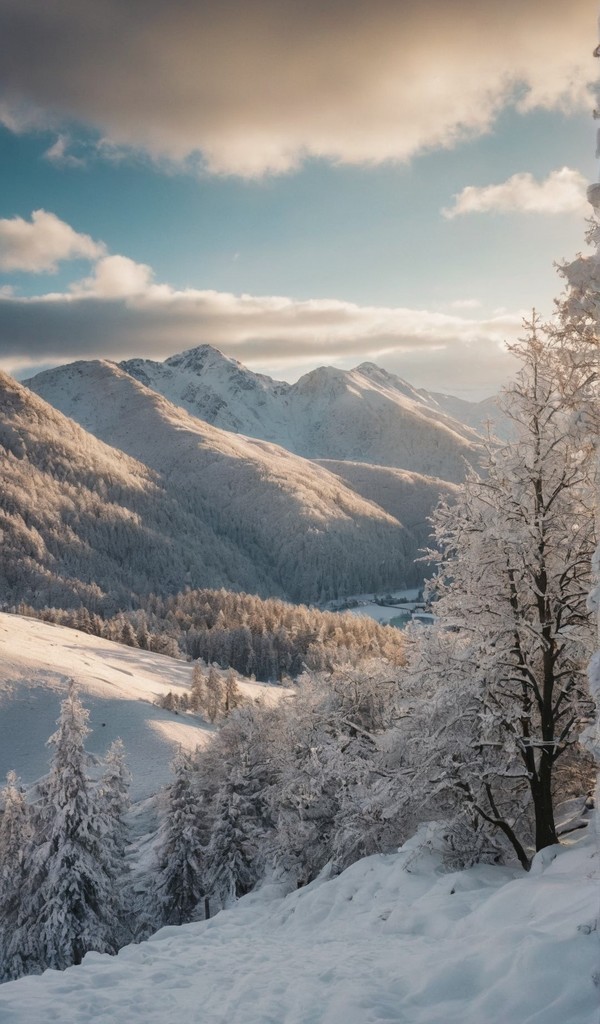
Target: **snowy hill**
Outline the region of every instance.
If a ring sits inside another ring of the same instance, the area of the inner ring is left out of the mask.
[[[163,929],[148,941],[122,949],[115,958],[90,952],[81,966],[14,981],[0,987],[0,1019],[6,1024],[60,1020],[62,1024],[170,1024],[174,1021],[201,1021],[207,1024],[439,1024],[598,1024],[600,947],[594,921],[598,906],[598,856],[590,835],[566,848],[554,848],[537,855],[531,872],[481,865],[462,872],[444,873],[435,854],[419,847],[423,837],[411,840],[398,854],[362,859],[332,881],[318,879],[309,886],[282,898],[273,887],[251,895],[207,922]]]
[[[450,501],[459,493],[459,486],[443,480],[393,468],[349,461],[320,460],[320,464],[343,479],[357,493],[373,501],[392,516],[401,520],[420,547],[429,543],[431,526],[428,520],[439,498],[443,497]]]
[[[510,419],[499,406],[497,397],[492,397],[476,402],[471,402],[449,395],[421,390],[418,392],[433,408],[437,408],[451,417],[464,423],[485,437],[489,429],[491,434],[503,440],[512,438],[514,431],[514,425]]]
[[[132,777],[132,798],[137,801],[153,794],[169,781],[169,765],[179,746],[190,750],[208,741],[214,729],[197,717],[178,715],[155,706],[156,698],[169,692],[180,693],[189,690],[193,665],[156,654],[127,647],[70,629],[19,616],[0,613],[0,778],[13,768],[27,785],[46,774],[50,755],[45,743],[54,730],[60,703],[65,696],[69,679],[75,680],[83,703],[90,711],[91,734],[87,746],[94,754],[103,755],[113,740],[120,736],[124,742]],[[287,691],[257,683],[241,683],[240,688],[250,699],[263,694],[276,698]]]
[[[414,541],[400,523],[373,503],[361,497],[328,471],[271,444],[224,431],[189,415],[112,364],[101,361],[77,363],[38,375],[29,384],[30,388],[114,449],[126,452],[150,471],[162,491],[191,521],[203,551],[213,551],[198,565],[191,545],[188,570],[172,590],[181,590],[194,574],[198,586],[230,586],[302,600],[312,600],[389,585],[404,579],[414,553]],[[22,411],[30,437],[27,404],[20,395]],[[178,534],[166,515],[166,528],[176,542]],[[65,434],[73,433],[74,424],[65,427]],[[41,410],[36,406],[35,419],[40,420]],[[22,443],[28,455],[28,440]]]
[[[0,574],[0,602],[25,601],[35,605],[87,603],[92,610],[128,607],[136,594],[177,592],[187,584],[239,587],[278,593],[277,584],[233,541],[216,534],[208,522],[190,504],[185,493],[167,487],[148,467],[98,440],[10,377],[0,374],[0,528],[2,532],[2,570]]]
[[[120,364],[129,374],[202,419],[226,429],[274,442],[306,458],[348,460],[380,464],[457,482],[464,477],[465,461],[475,460],[478,436],[468,420],[455,415],[435,398],[417,390],[398,377],[369,362],[348,371],[322,366],[290,385],[253,372],[207,345],[159,362],[137,359]]]

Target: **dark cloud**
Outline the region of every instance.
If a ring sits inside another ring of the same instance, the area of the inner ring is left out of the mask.
[[[252,365],[269,364],[285,368],[284,375],[293,376],[320,362],[354,363],[370,358],[402,373],[418,384],[442,388],[455,380],[455,387],[494,391],[499,378],[505,379],[512,369],[503,343],[516,337],[519,327],[518,315],[475,320],[418,310],[369,307],[334,301],[298,302],[288,298],[236,296],[225,293],[192,291],[180,292],[148,282],[145,289],[129,296],[108,296],[91,293],[92,278],[80,294],[53,295],[34,299],[0,298],[0,364],[23,375],[22,367],[69,361],[78,358],[106,358],[116,360],[137,355],[157,359],[203,343],[214,344],[224,352]]]
[[[247,175],[289,170],[309,154],[353,163],[406,158],[426,147],[450,145],[466,134],[487,129],[500,108],[518,93],[521,108],[582,103],[586,82],[596,74],[591,58],[591,12],[588,0],[545,0],[545,4],[486,0],[370,0],[369,4],[355,0],[203,0],[54,0],[1,0],[0,116],[15,129],[29,125],[62,125],[71,118],[95,127],[108,147],[138,147],[158,158],[184,160],[197,152],[211,171]]]

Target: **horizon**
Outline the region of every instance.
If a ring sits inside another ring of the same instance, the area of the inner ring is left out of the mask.
[[[451,392],[430,392],[425,388],[419,388],[392,371],[371,360],[365,360],[346,368],[330,363],[318,364],[291,379],[273,377],[266,372],[253,370],[234,357],[228,355],[216,347],[207,343],[203,344],[172,354],[164,359],[145,360],[143,356],[135,356],[136,361],[162,364],[197,351],[209,349],[225,359],[241,367],[244,371],[267,377],[275,384],[286,383],[292,386],[311,374],[330,369],[338,370],[343,373],[363,372],[370,368],[384,371],[402,384],[412,387],[418,392],[445,394],[448,397],[461,397]],[[83,362],[107,362],[123,369],[123,364],[130,360],[105,360],[100,357],[89,358],[38,366],[33,373],[25,369],[21,372],[9,373],[18,383],[25,384],[42,374]],[[501,388],[498,392],[478,398],[462,398],[462,400],[476,404],[489,398],[496,398],[500,394]]]

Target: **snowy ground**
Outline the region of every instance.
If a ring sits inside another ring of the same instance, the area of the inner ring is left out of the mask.
[[[45,744],[55,725],[69,678],[76,681],[84,704],[90,711],[90,724],[93,731],[86,744],[90,751],[102,756],[117,735],[123,739],[132,776],[132,798],[137,801],[152,795],[170,780],[169,765],[178,746],[190,749],[209,740],[214,729],[197,717],[179,715],[159,708],[153,702],[168,691],[181,692],[190,688],[192,664],[113,643],[84,633],[20,616],[0,614],[0,780],[13,768],[27,785],[47,773],[50,754]],[[288,691],[258,683],[242,683],[241,688],[250,698],[265,694],[276,697]]]
[[[344,606],[347,602],[356,602],[356,606],[348,608],[344,607],[339,610],[359,616],[367,616],[382,624],[388,624],[393,620],[405,614],[410,615],[418,600],[419,589],[398,589],[390,593],[392,600],[404,602],[396,606],[379,605],[374,598],[382,596],[378,594],[367,594],[351,595],[343,599]],[[330,610],[337,610],[340,602],[330,602]]]
[[[597,929],[600,883],[598,847],[594,836],[583,832],[571,846],[539,854],[529,875],[518,869],[478,866],[462,873],[443,873],[436,855],[422,850],[414,839],[397,855],[365,858],[332,881],[321,881],[283,898],[272,888],[249,896],[208,922],[164,929],[143,944],[124,948],[115,958],[89,953],[80,967],[18,980],[0,987],[1,1024],[116,1024],[174,1024],[371,1024],[597,1024],[600,1017],[600,943]]]

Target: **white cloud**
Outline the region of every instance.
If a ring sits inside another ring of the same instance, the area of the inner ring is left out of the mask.
[[[474,213],[519,212],[552,215],[569,213],[584,214],[589,211],[586,196],[586,179],[577,171],[564,166],[561,170],[551,172],[544,181],[538,181],[528,172],[515,174],[503,183],[484,187],[468,186],[453,197],[453,205],[441,211],[447,219]]]
[[[55,166],[60,167],[71,167],[80,168],[85,166],[86,161],[82,158],[75,155],[68,150],[71,143],[69,136],[64,134],[59,134],[55,142],[44,152],[43,157],[49,162]]]
[[[98,260],[91,276],[71,286],[71,293],[80,296],[91,296],[109,299],[121,298],[138,295],[143,295],[148,292],[151,287],[153,278],[153,270],[147,265],[137,263],[130,258],[119,255],[107,255]]]
[[[23,361],[46,364],[77,358],[127,358],[135,355],[159,359],[202,343],[211,343],[230,355],[254,366],[283,368],[285,377],[292,378],[307,368],[327,361],[349,366],[370,358],[422,385],[442,390],[471,388],[491,394],[513,370],[504,342],[516,340],[520,330],[520,313],[474,318],[400,307],[363,306],[333,299],[300,301],[285,296],[254,296],[195,289],[178,290],[154,281],[151,269],[117,254],[100,258],[92,275],[71,286],[70,291],[27,298],[0,296],[0,361],[5,365],[22,365]]]
[[[468,299],[459,299],[455,300],[450,304],[451,308],[460,310],[479,309],[482,305],[481,301],[475,298],[470,298]]]
[[[404,160],[421,151],[453,145],[462,138],[488,130],[501,109],[515,103],[520,110],[580,107],[590,102],[589,87],[597,72],[591,57],[589,0],[570,0],[566,14],[564,0],[545,0],[543,5],[515,0],[474,4],[471,0],[430,0],[426,3],[373,0],[367,5],[340,0],[264,0],[192,4],[187,0],[133,0],[111,5],[104,0],[63,0],[58,4],[41,4],[36,0],[0,5],[3,57],[0,68],[0,120],[14,130],[79,122],[92,126],[102,138],[101,150],[115,157],[131,148],[143,150],[159,161],[190,161],[215,173],[252,176],[289,171],[311,156],[352,163]]]
[[[90,236],[76,232],[72,227],[53,214],[42,210],[37,210],[32,213],[30,223],[17,215],[10,219],[0,219],[0,271],[23,271],[35,273],[56,271],[59,262],[78,258],[93,260],[104,254],[105,248],[102,244],[94,241]]]

